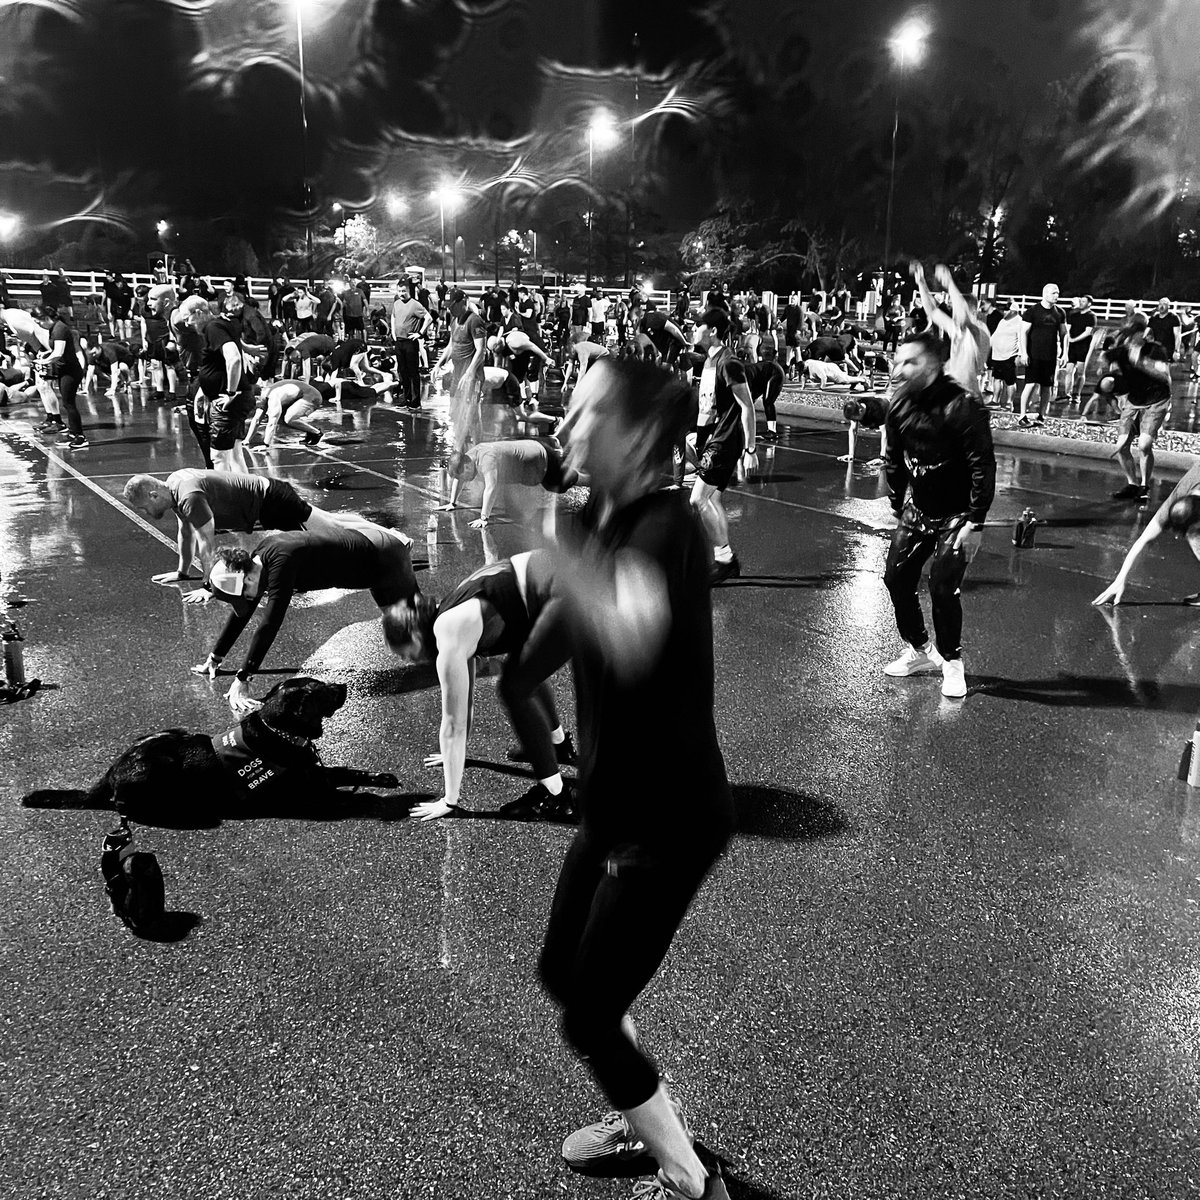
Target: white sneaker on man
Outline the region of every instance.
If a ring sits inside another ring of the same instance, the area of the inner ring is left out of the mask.
[[[909,645],[901,655],[883,668],[885,674],[891,677],[906,677],[939,669],[943,666],[943,660],[931,641],[923,647],[919,648]]]
[[[967,691],[964,666],[961,658],[951,660],[943,660],[942,665],[943,682],[941,691],[944,697],[959,699],[966,697]]]

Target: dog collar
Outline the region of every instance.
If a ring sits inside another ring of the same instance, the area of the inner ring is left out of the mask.
[[[276,728],[260,715],[260,720],[263,726],[270,732],[276,736],[294,745],[305,747],[311,745],[311,739],[300,735],[290,734]]]

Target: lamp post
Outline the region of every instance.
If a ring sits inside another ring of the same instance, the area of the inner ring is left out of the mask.
[[[332,211],[340,217],[340,223],[342,247],[342,257],[345,258],[347,254],[346,219],[343,207],[340,203],[335,201],[332,205]]]
[[[613,144],[616,140],[618,135],[611,115],[601,109],[593,115],[588,127],[588,185],[589,197],[586,281],[589,286],[592,281],[594,211],[594,156],[597,146],[602,150]]]
[[[900,70],[901,83],[904,78],[908,65],[919,61],[924,51],[929,32],[928,26],[920,18],[911,18],[899,27],[889,41],[889,49]],[[891,160],[885,230],[884,271],[884,287],[886,293],[890,268],[893,212],[896,166],[900,87],[898,82],[895,93],[893,126],[891,144]]]
[[[446,240],[445,219],[447,206],[450,208],[452,220],[452,236],[457,237],[456,230],[456,210],[461,194],[454,188],[447,186],[442,186],[432,194],[439,204],[441,239],[442,276],[443,282],[445,274]],[[457,282],[457,246],[455,242],[454,252],[453,275],[452,282]]]
[[[304,216],[306,251],[306,279],[311,279],[313,275],[313,246],[308,147],[308,128],[306,102],[306,79],[304,51],[303,9],[307,0],[293,0],[296,16],[300,94],[300,109],[302,140],[302,200],[304,207]]]

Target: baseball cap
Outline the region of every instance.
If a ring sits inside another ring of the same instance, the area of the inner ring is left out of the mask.
[[[253,611],[257,602],[257,598],[250,599],[243,596],[246,583],[246,575],[244,571],[235,571],[222,561],[218,560],[211,569],[207,582],[208,587],[215,597],[229,604],[238,616],[249,616]]]

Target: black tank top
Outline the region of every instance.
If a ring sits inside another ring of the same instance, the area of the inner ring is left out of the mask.
[[[484,626],[476,653],[484,655],[506,654],[521,648],[528,637],[532,623],[519,589],[515,570],[508,559],[481,568],[464,580],[445,597],[439,606],[439,615],[472,599],[481,601]]]
[[[147,342],[153,344],[165,341],[169,334],[169,326],[165,319],[147,313],[144,318],[146,327]]]

